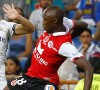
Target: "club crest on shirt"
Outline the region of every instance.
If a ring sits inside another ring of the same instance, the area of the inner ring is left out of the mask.
[[[51,48],[52,48],[54,44],[52,43],[54,42],[50,41],[48,43],[48,47]]]
[[[48,43],[48,47],[53,49],[54,51],[58,51],[57,50],[54,46],[54,45],[53,41],[49,41]]]
[[[44,90],[55,90],[55,87],[52,85],[46,85]]]

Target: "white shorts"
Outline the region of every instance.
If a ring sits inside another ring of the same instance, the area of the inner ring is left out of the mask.
[[[6,87],[4,86],[7,86],[7,81],[5,75],[5,66],[4,62],[0,61],[0,90],[2,90]]]

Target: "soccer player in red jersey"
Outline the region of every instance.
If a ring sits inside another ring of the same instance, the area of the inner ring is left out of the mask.
[[[58,90],[59,80],[59,78],[57,74],[57,71],[60,66],[64,61],[67,57],[69,59],[85,71],[84,89],[85,90],[90,90],[91,85],[92,81],[93,73],[93,69],[89,62],[86,60],[85,59],[82,54],[78,52],[78,51],[72,44],[71,33],[70,35],[69,29],[70,29],[68,25],[63,24],[64,13],[63,12],[60,8],[55,6],[51,6],[46,9],[43,14],[43,24],[44,30],[45,30],[43,34],[39,39],[33,52],[31,65],[28,70],[26,74],[24,74],[15,80],[8,84],[8,87],[7,87],[3,90],[7,90],[9,88],[8,90],[54,90]],[[84,28],[88,27],[87,26],[87,24],[83,22],[79,21],[74,21],[75,25],[75,27]]]

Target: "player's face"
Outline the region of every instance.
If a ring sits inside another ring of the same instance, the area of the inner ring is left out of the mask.
[[[52,16],[46,16],[46,14],[43,18],[43,26],[44,30],[45,30],[49,33],[53,33],[53,30],[55,26],[54,19],[54,17]]]
[[[39,0],[39,2],[42,8],[44,8],[44,9],[53,4],[52,3],[53,0]]]
[[[80,38],[80,42],[81,40],[82,44],[90,44],[92,39],[92,38],[89,32],[85,31],[81,34]]]
[[[15,73],[18,69],[18,67],[14,62],[12,59],[8,59],[6,62],[6,73],[9,74],[15,74]]]

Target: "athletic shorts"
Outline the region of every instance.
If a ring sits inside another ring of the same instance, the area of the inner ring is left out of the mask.
[[[16,80],[14,80],[9,83],[8,84],[9,89],[12,90],[58,90],[58,87],[54,84],[45,80],[37,78],[33,78],[26,75],[21,75],[23,76],[19,76]]]

